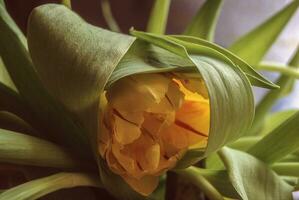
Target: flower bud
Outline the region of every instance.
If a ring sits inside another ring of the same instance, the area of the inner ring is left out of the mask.
[[[98,143],[100,156],[105,160],[109,168],[115,173],[119,175],[136,191],[145,196],[151,194],[158,184],[160,175],[166,171],[174,167],[188,149],[193,147],[200,148],[206,148],[209,131],[210,121],[210,112],[209,101],[206,88],[203,82],[200,78],[191,78],[183,74],[166,73],[160,74],[142,74],[129,76],[121,79],[115,83],[106,91],[101,100],[100,127],[99,139]]]

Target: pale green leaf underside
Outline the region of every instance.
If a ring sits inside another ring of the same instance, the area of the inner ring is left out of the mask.
[[[6,130],[0,129],[0,162],[24,165],[38,166],[43,167],[66,168],[74,168],[83,167],[85,164],[87,167],[87,163],[82,162],[82,163],[74,158],[75,157],[64,149],[48,141],[31,136],[10,131]]]
[[[101,187],[101,183],[98,181],[99,179],[96,174],[90,175],[92,174],[74,173],[68,173],[60,173],[56,174],[43,178],[38,179],[25,183],[1,193],[0,194],[0,200],[34,200],[45,195],[58,190],[63,189],[71,188],[80,186],[95,187]]]
[[[220,151],[220,155],[227,169],[230,180],[232,184],[236,190],[243,200],[264,199],[292,200],[291,192],[295,189],[280,178],[280,177],[269,168],[265,164],[249,154],[244,152],[235,150],[225,147]]]
[[[7,86],[8,87],[14,90],[14,91],[18,91],[17,90],[7,71],[5,66],[4,65],[3,61],[2,60],[0,55],[0,82]]]
[[[141,39],[172,52],[182,57],[182,59],[189,60],[195,65],[205,82],[209,92],[210,103],[211,107],[211,121],[208,145],[203,155],[203,150],[199,149],[190,149],[186,156],[178,163],[177,167],[185,167],[185,164],[197,162],[201,158],[200,155],[206,156],[222,147],[224,145],[237,139],[250,127],[254,112],[253,97],[250,84],[243,72],[232,64],[230,65],[226,62],[218,58],[213,58],[213,56],[208,56],[210,51],[214,55],[219,55],[217,50],[207,47],[203,45],[198,48],[195,46],[191,48],[190,47],[193,43],[187,43],[183,42],[179,43],[179,39],[171,38],[171,36],[164,36],[133,31],[131,33]],[[239,111],[243,110],[246,115]],[[233,103],[238,101],[238,104]]]
[[[299,111],[298,111],[290,117],[279,126],[250,148],[248,152],[263,161],[267,163],[273,163],[276,161],[280,160],[289,154],[295,152],[299,147],[299,136],[298,132],[299,126]]]
[[[293,0],[290,4],[277,13],[260,25],[245,35],[240,38],[230,46],[229,50],[230,50],[237,55],[242,58],[251,65],[257,65],[262,59],[267,52],[290,19],[297,9],[299,5],[299,0]]]
[[[217,21],[220,14],[221,9],[223,0],[207,0],[204,4],[197,12],[197,13],[188,26],[184,33],[184,35],[196,36],[197,37],[212,41],[214,40],[214,37]]]

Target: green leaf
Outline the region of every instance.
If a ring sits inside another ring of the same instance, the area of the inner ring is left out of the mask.
[[[66,145],[72,148],[78,154],[86,157],[90,157],[90,152],[88,149],[88,141],[80,129],[59,104],[52,99],[41,84],[27,51],[27,43],[25,37],[16,25],[2,5],[0,5],[0,53],[6,67],[20,94],[29,105],[36,116],[36,119],[42,128],[38,130],[46,135],[50,138]],[[80,150],[83,146],[86,150],[84,151]]]
[[[286,110],[282,111],[273,113],[270,114],[266,117],[265,124],[261,133],[261,135],[263,135],[267,134],[271,132],[278,127],[289,118],[294,115],[297,111],[298,110]]]
[[[298,132],[299,124],[299,111],[298,111],[290,117],[279,126],[253,146],[249,150],[248,152],[263,161],[267,163],[273,163],[281,159],[291,153],[295,152],[299,147],[299,136]]]
[[[9,112],[5,111],[0,111],[0,129],[2,129],[14,131],[36,136],[40,136],[29,124],[17,116]]]
[[[298,168],[299,170],[299,162],[284,162],[282,163],[276,163],[271,166],[271,167],[274,171],[280,175],[287,176],[292,176],[299,177],[299,173]]]
[[[31,136],[10,131],[6,130],[0,129],[0,162],[26,165],[47,167],[64,168],[79,168],[85,166],[85,169],[88,165],[88,163],[81,162],[64,149],[58,146],[53,143]]]
[[[184,45],[188,46],[188,50],[192,53],[198,53],[211,56],[219,59],[230,64],[234,63],[236,68],[241,68],[248,78],[253,85],[268,88],[279,88],[270,81],[266,79],[261,75],[257,72],[249,65],[241,59],[225,49],[217,45],[201,39],[189,36],[181,36],[177,35],[165,37],[148,33],[146,34],[142,32],[131,30],[131,34],[146,41],[150,41],[151,43],[166,49],[184,58],[189,59],[188,54],[184,48]]]
[[[102,12],[103,17],[104,17],[107,24],[110,29],[111,30],[115,32],[121,32],[120,28],[115,19],[113,16],[111,7],[109,1],[110,0],[101,0],[101,4]]]
[[[72,5],[70,4],[72,4],[71,1],[72,0],[61,0],[61,3],[70,9],[72,9]]]
[[[240,198],[233,186],[230,182],[227,172],[224,170],[217,170],[205,169],[191,166],[185,169],[179,170],[175,170],[174,172],[184,177],[188,180],[196,185],[201,189],[201,181],[203,180],[204,184],[207,180],[215,188],[211,190],[217,189],[223,196],[236,199]],[[202,179],[204,178],[205,180]]]
[[[18,91],[17,90],[7,71],[5,66],[0,56],[0,83],[1,83],[10,88],[14,90],[14,91]]]
[[[150,16],[148,22],[147,27],[147,31],[150,32],[160,34],[164,34],[166,28],[168,15],[171,0],[155,0],[153,7],[152,7]]]
[[[34,200],[45,195],[58,190],[82,186],[93,187],[102,187],[98,180],[96,175],[87,174],[79,173],[59,173],[47,177],[38,179],[25,183],[13,188],[6,191],[0,194],[0,200]]]
[[[286,25],[292,16],[295,12],[299,5],[299,0],[293,0],[292,2],[280,11],[271,17],[263,23],[245,35],[240,38],[230,46],[229,50],[230,50],[234,53],[242,58],[251,65],[257,65],[262,59]]]
[[[226,167],[232,184],[240,196],[242,200],[261,199],[269,199],[292,200],[291,192],[295,189],[288,184],[284,181],[267,166],[265,164],[254,157],[244,152],[235,150],[225,147],[220,151],[220,155]]]
[[[206,0],[206,1],[203,5],[198,11],[195,17],[194,17],[184,33],[186,35],[194,36],[205,39],[211,41],[215,40],[214,39],[215,30],[218,18],[219,17],[223,1],[221,0]]]
[[[290,92],[294,85],[294,79],[288,76],[282,74],[276,83],[282,88],[279,90],[273,90],[266,94],[256,107],[256,113],[253,125],[251,129],[251,134],[258,134],[261,130],[263,128],[265,117],[268,113],[277,100],[286,95],[286,93]],[[299,45],[293,57],[290,59],[289,64],[292,68],[299,68]]]
[[[197,68],[207,87],[209,94],[211,114],[210,130],[209,134],[208,145],[203,156],[201,156],[197,153],[190,153],[182,161],[182,163],[178,162],[178,167],[186,167],[185,163],[193,163],[204,157],[216,151],[226,144],[232,142],[242,136],[251,125],[254,113],[253,97],[250,84],[247,78],[241,70],[233,64],[228,64],[217,57],[209,56],[209,54],[216,54],[220,55],[218,51],[209,47],[203,46],[197,48],[196,44],[182,42],[178,44],[178,39],[173,39],[169,36],[164,36],[134,31],[130,32],[141,39],[158,46],[166,49],[178,55],[182,56],[183,59],[190,59]],[[193,150],[189,150],[190,152],[195,151],[203,151],[200,149]],[[205,52],[202,52],[205,48],[209,50]],[[243,112],[247,113],[245,116]]]

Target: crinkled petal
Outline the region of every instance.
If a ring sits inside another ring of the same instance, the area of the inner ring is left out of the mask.
[[[204,99],[197,101],[185,101],[182,106],[176,113],[176,119],[187,125],[197,131],[207,136],[209,134],[210,118],[210,112],[209,101]]]
[[[123,145],[132,143],[134,141],[140,137],[141,133],[140,127],[133,123],[126,120],[120,116],[116,114],[114,114],[114,131],[115,137],[118,142]]]

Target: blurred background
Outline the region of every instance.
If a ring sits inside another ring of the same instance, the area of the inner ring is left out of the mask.
[[[215,42],[225,47],[229,45],[240,36],[245,33],[289,3],[292,0],[250,0],[224,0],[223,8],[219,20],[215,37]],[[110,0],[112,11],[115,18],[123,32],[127,33],[130,27],[134,27],[138,30],[144,30],[146,26],[153,0]],[[299,42],[299,12],[297,12],[278,39],[264,60],[286,63],[294,51]],[[176,33],[181,33],[204,1],[202,0],[172,0],[168,22],[167,33],[171,34]],[[59,3],[59,1],[39,0],[5,0],[8,9],[11,14],[23,31],[26,33],[26,27],[27,19],[32,9],[39,5],[47,3]],[[80,14],[87,22],[101,27],[108,28],[101,11],[101,0],[73,0],[72,3],[73,10]],[[299,108],[299,84],[298,80],[291,95],[280,100],[274,108],[276,110],[295,108]],[[255,92],[256,102],[258,102],[267,90],[254,88]],[[266,73],[264,74],[274,81],[278,75],[274,73]]]

